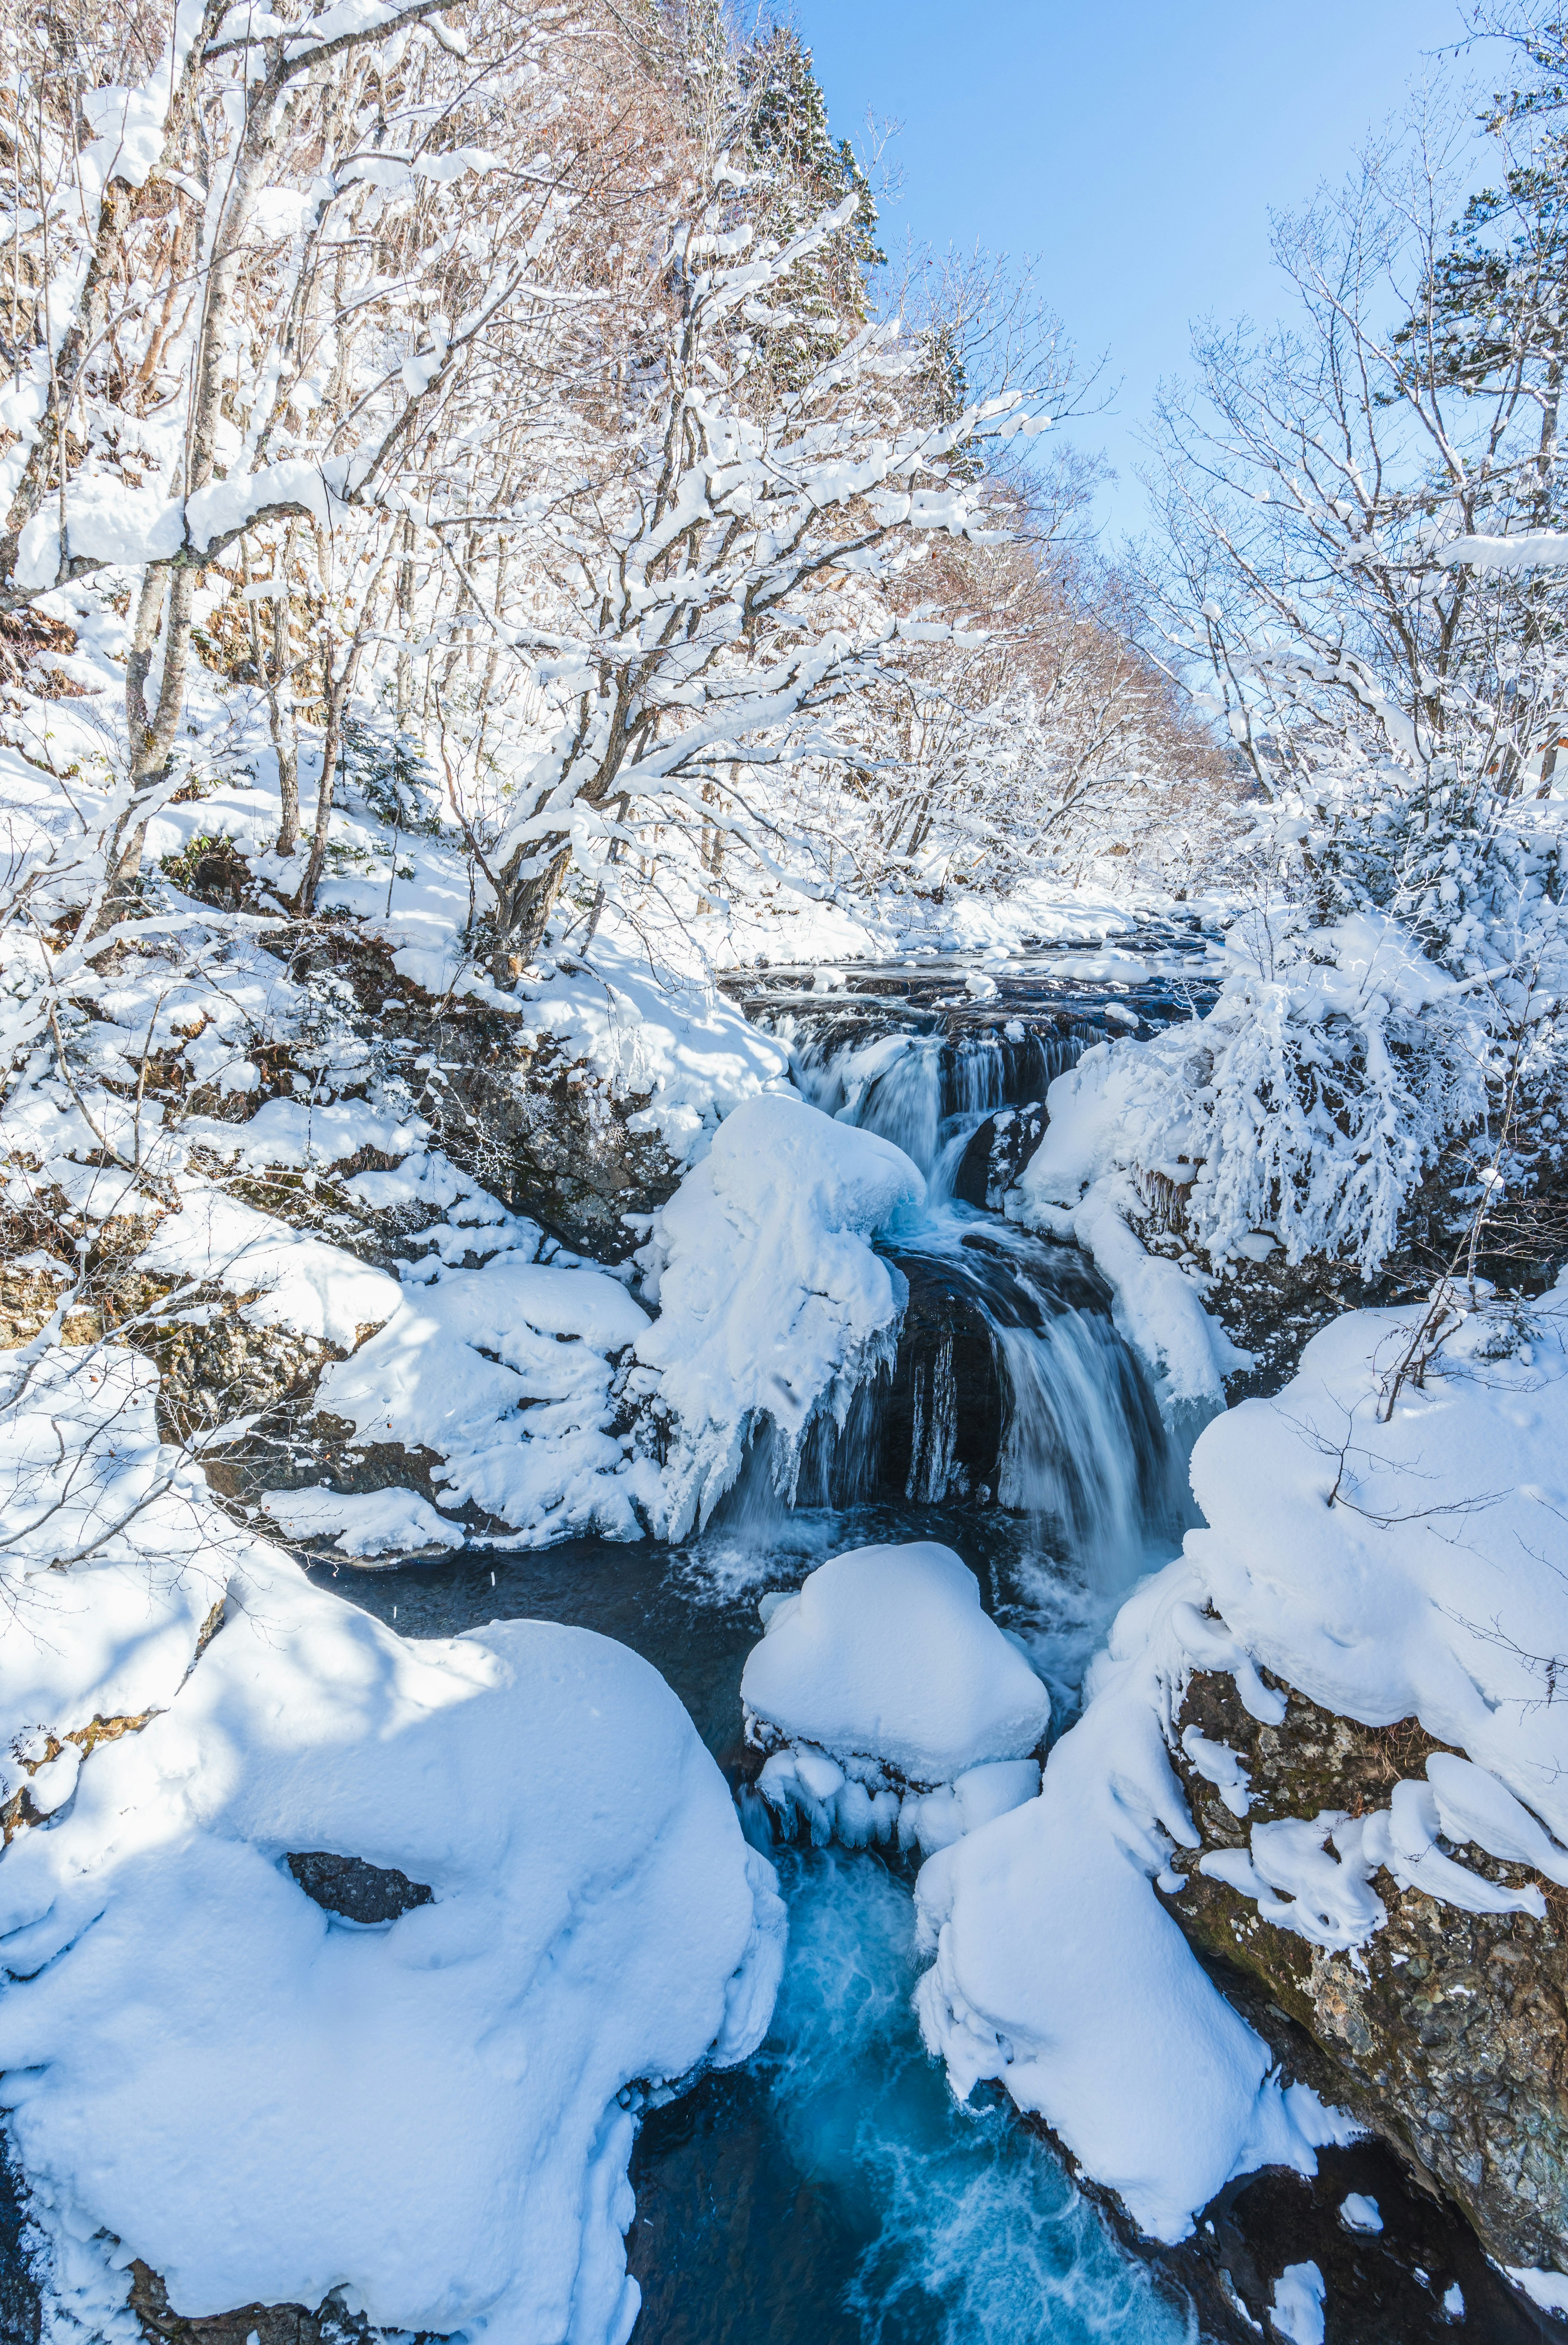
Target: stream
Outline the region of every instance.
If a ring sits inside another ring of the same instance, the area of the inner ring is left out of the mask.
[[[1040,959],[972,987],[966,965],[921,963],[840,974],[769,970],[739,989],[748,1013],[789,1041],[799,1086],[822,1108],[898,1142],[928,1174],[928,1207],[885,1247],[910,1285],[897,1364],[861,1393],[843,1429],[809,1443],[790,1507],[777,1493],[765,1440],[706,1535],[678,1548],[581,1539],[528,1554],[494,1550],[372,1572],[312,1566],[345,1595],[413,1636],[445,1636],[498,1617],[533,1615],[585,1626],[626,1642],[657,1667],[683,1700],[737,1794],[746,1831],[777,1863],[791,1924],[784,1982],[770,2034],[757,2056],[647,2116],[632,2162],[637,2209],[626,2252],[645,2293],[636,2345],[1071,2345],[1259,2337],[1284,2263],[1313,2256],[1329,2281],[1328,2345],[1397,2345],[1453,2335],[1432,2281],[1460,2276],[1474,2335],[1505,2344],[1543,2332],[1490,2273],[1462,2220],[1414,2190],[1390,2153],[1372,2146],[1324,2152],[1318,2181],[1266,2174],[1229,2187],[1189,2247],[1156,2251],[1071,2174],[1055,2143],[992,2089],[961,2108],[921,2045],[914,2015],[913,1869],[901,1858],[777,1844],[741,1737],[740,1670],[760,1630],[757,1601],[833,1554],[872,1541],[942,1538],[975,1569],[988,1610],[1023,1644],[1052,1692],[1054,1734],[1072,1722],[1086,1663],[1131,1584],[1175,1552],[1191,1516],[1184,1458],[1172,1453],[1144,1371],[1112,1324],[1109,1290],[1078,1250],[1036,1239],[986,1209],[1026,1111],[1091,1042],[1207,1006],[1203,939],[1178,931]],[[1381,2238],[1351,2238],[1337,2218],[1349,2190],[1375,2195],[1385,2214]]]
[[[899,1855],[778,1844],[741,1733],[740,1677],[764,1596],[856,1545],[935,1538],[955,1548],[976,1573],[986,1607],[1050,1686],[1054,1735],[1073,1722],[1087,1663],[1134,1581],[1174,1554],[1192,1517],[1184,1458],[1172,1449],[1143,1369],[1113,1325],[1110,1293],[1086,1256],[1010,1225],[994,1208],[1042,1126],[1044,1090],[1087,1046],[1206,1007],[1215,978],[1196,924],[992,965],[929,961],[840,972],[763,970],[733,986],[748,1014],[789,1041],[798,1084],[820,1106],[899,1142],[927,1173],[928,1203],[885,1245],[909,1289],[896,1362],[860,1394],[844,1426],[809,1441],[787,1505],[764,1439],[705,1535],[681,1547],[578,1539],[534,1552],[489,1548],[371,1571],[305,1558],[311,1575],[410,1637],[444,1637],[501,1618],[535,1617],[579,1625],[623,1641],[657,1667],[684,1703],[737,1796],[744,1830],[776,1863],[790,1920],[784,1979],[769,2035],[755,2056],[647,2114],[631,2161],[636,2208],[626,2253],[644,2296],[633,2345],[1152,2345],[1278,2338],[1268,2317],[1273,2285],[1288,2263],[1315,2259],[1328,2282],[1326,2345],[1433,2345],[1457,2335],[1508,2345],[1560,2332],[1502,2285],[1458,2213],[1418,2190],[1389,2150],[1371,2143],[1322,2152],[1317,2179],[1269,2171],[1228,2186],[1182,2248],[1156,2249],[992,2086],[961,2107],[921,2044],[914,2014],[913,1865]],[[21,2259],[21,2208],[0,2166],[0,2345],[36,2345],[40,2313]],[[1351,2190],[1379,2201],[1381,2235],[1352,2235],[1339,2218]],[[1456,2280],[1467,2309],[1461,2330],[1441,2309]]]

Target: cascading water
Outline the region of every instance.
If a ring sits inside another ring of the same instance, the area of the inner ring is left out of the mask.
[[[1044,1091],[1104,1032],[1085,1020],[1063,1013],[1027,1024],[1017,1019],[945,1030],[866,1033],[840,1012],[794,1051],[796,1080],[824,1112],[878,1132],[901,1148],[927,1172],[927,1206],[887,1244],[910,1288],[895,1365],[861,1388],[842,1427],[827,1419],[813,1428],[796,1484],[797,1502],[843,1507],[871,1500],[993,1505],[1033,1518],[1040,1544],[1087,1566],[1103,1588],[1123,1587],[1142,1565],[1151,1538],[1174,1530],[1184,1517],[1180,1478],[1145,1371],[1113,1325],[1111,1292],[1079,1249],[1041,1239],[953,1195],[960,1167],[968,1168],[982,1125],[1030,1113],[1029,1136],[1043,1129]]]
[[[1026,1026],[1017,1020],[953,1031],[903,1029],[867,1036],[840,1017],[794,1052],[793,1071],[803,1094],[829,1114],[879,1133],[903,1150],[925,1172],[932,1196],[952,1195],[956,1170],[977,1127],[1002,1108],[1042,1100],[1051,1082],[1103,1035],[1086,1021],[1067,1018]]]
[[[1120,1586],[1139,1568],[1151,1535],[1172,1526],[1180,1511],[1169,1445],[1144,1370],[1111,1323],[1111,1294],[1084,1255],[951,1203],[925,1212],[889,1247],[910,1288],[894,1366],[861,1386],[841,1429],[827,1418],[813,1428],[797,1484],[798,1503],[845,1507],[871,1501],[992,1505],[1033,1518],[1038,1544],[1086,1564],[1103,1586]]]

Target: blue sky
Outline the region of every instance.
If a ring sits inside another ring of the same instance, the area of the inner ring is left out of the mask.
[[[1206,314],[1273,316],[1282,308],[1268,257],[1268,207],[1290,208],[1344,169],[1366,130],[1399,106],[1410,81],[1441,67],[1436,53],[1463,31],[1456,0],[972,0],[968,9],[921,0],[796,0],[798,29],[813,54],[836,131],[862,144],[867,108],[902,126],[889,153],[903,175],[901,197],[883,215],[889,255],[906,239],[1039,257],[1039,282],[1084,355],[1109,351],[1108,377],[1123,385],[1113,410],[1080,435],[1107,451],[1121,477],[1098,509],[1109,530],[1139,526],[1136,435],[1159,378],[1185,370],[1191,320]],[[1490,86],[1502,76],[1495,43],[1459,65]]]

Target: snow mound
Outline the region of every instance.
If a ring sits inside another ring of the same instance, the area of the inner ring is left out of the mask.
[[[125,2266],[137,2255],[165,2277],[173,2306],[193,2318],[251,2303],[320,2302],[332,2289],[380,2326],[446,2334],[624,2345],[639,2307],[622,2243],[634,2212],[626,2165],[645,2094],[748,2055],[765,2033],[781,1966],[785,1919],[768,1863],[745,1845],[725,1783],[678,1702],[652,1667],[585,1629],[518,1620],[430,1644],[405,1641],[254,1543],[230,1589],[228,1622],[160,1717],[88,1754],[54,1819],[14,1841],[0,1875],[0,1954],[12,1981],[0,2015],[3,2099],[54,2263],[55,2299],[87,2335],[134,2340]],[[318,1850],[397,1870],[433,1895],[380,1926],[341,1922],[298,1886],[285,1855]]]
[[[813,1570],[797,1594],[766,1602],[764,1638],[748,1658],[742,1682],[748,1740],[769,1750],[757,1788],[790,1830],[799,1823],[819,1845],[832,1838],[860,1847],[892,1840],[928,1854],[1036,1795],[1041,1779],[1036,1757],[1049,1722],[1049,1694],[1020,1653],[982,1609],[976,1577],[951,1549],[924,1542],[849,1551]]]
[[[360,1559],[398,1555],[433,1547],[448,1548],[463,1544],[464,1527],[443,1517],[418,1494],[402,1488],[385,1488],[361,1495],[347,1495],[320,1487],[264,1492],[261,1504],[290,1538],[311,1539],[338,1534],[333,1544],[341,1554]]]
[[[673,1539],[704,1521],[738,1474],[751,1434],[767,1419],[777,1431],[776,1472],[791,1490],[801,1440],[813,1416],[830,1411],[842,1423],[858,1384],[892,1355],[905,1291],[899,1274],[873,1250],[871,1240],[924,1198],[924,1178],[901,1151],[878,1136],[840,1123],[790,1094],[769,1094],[739,1106],[719,1126],[708,1152],[656,1218],[642,1255],[646,1295],[661,1315],[638,1338],[636,1351],[675,1426],[656,1528]]]
[[[1267,2047],[1211,1985],[1173,1919],[1152,1894],[1152,1877],[1167,1874],[1170,1848],[1195,1836],[1165,1742],[1145,1608],[1174,1602],[1161,1574],[1129,1599],[1113,1628],[1109,1651],[1091,1675],[1087,1710],[1050,1753],[1039,1798],[933,1855],[917,1878],[921,1942],[935,1958],[916,1989],[922,2034],[962,2098],[984,2078],[1001,2081],[1020,2109],[1043,2116],[1090,2174],[1116,2191],[1145,2232],[1167,2242],[1187,2236],[1194,2214],[1235,2175],[1275,2163],[1311,2173],[1318,2145],[1349,2137],[1349,2128],[1305,2086],[1279,2087]]]
[[[741,1687],[748,1719],[786,1739],[812,1741],[829,1750],[876,1756],[913,1784],[942,1783],[987,1761],[1026,1759],[1039,1751],[1049,1720],[1049,1695],[1023,1656],[982,1609],[978,1579],[953,1551],[933,1542],[861,1548],[832,1558],[809,1574],[799,1592],[770,1609],[764,1637],[748,1656]]]

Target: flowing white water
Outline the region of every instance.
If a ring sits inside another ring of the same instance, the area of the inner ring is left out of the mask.
[[[1042,1543],[1090,1566],[1102,1588],[1124,1589],[1186,1518],[1181,1478],[1143,1369],[1112,1324],[1109,1294],[1077,1250],[1051,1244],[953,1198],[956,1172],[976,1128],[1000,1108],[1040,1100],[1055,1075],[1073,1063],[1094,1030],[1054,1021],[950,1033],[896,1031],[864,1040],[837,1030],[795,1052],[796,1078],[823,1111],[878,1132],[903,1149],[927,1172],[927,1207],[902,1224],[889,1246],[916,1291],[895,1373],[866,1387],[842,1431],[824,1434],[802,1493],[841,1505],[875,1496],[934,1506],[974,1496],[1037,1520]]]
[[[983,1120],[1003,1105],[1043,1098],[1052,1081],[1074,1063],[1086,1041],[1096,1038],[1092,1028],[1028,1028],[1014,1020],[1010,1030],[949,1034],[900,1031],[836,1045],[830,1040],[809,1043],[794,1057],[794,1077],[805,1095],[826,1112],[883,1136],[901,1147],[927,1175],[932,1201],[948,1197],[967,1141]]]

